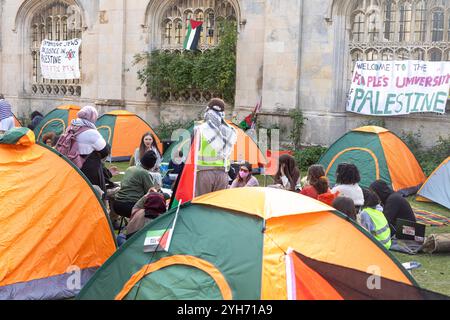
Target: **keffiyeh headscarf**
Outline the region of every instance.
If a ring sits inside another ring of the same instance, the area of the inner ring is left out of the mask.
[[[77,119],[73,120],[71,124],[74,126],[83,127],[88,127],[93,129],[97,129],[96,128],[95,124],[98,118],[98,111],[92,106],[86,106],[80,110],[77,115]]]
[[[213,149],[217,152],[219,156],[225,159],[229,158],[232,152],[234,145],[237,140],[237,135],[234,128],[228,125],[224,120],[225,116],[224,112],[215,111],[214,109],[208,108],[205,113],[204,118],[206,122],[206,125],[202,133],[206,139]]]

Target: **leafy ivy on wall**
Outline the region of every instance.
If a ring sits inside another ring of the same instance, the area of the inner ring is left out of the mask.
[[[135,55],[134,60],[134,64],[145,63],[145,67],[139,70],[137,74],[141,86],[137,89],[147,88],[147,93],[158,100],[161,100],[169,92],[179,92],[195,90],[206,91],[222,96],[227,103],[234,105],[235,92],[236,86],[236,56],[237,28],[234,22],[226,22],[221,25],[221,40],[217,47],[201,52],[184,51],[182,52],[170,52],[158,50]]]

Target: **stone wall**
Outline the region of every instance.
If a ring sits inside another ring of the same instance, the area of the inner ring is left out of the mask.
[[[248,115],[262,96],[263,102],[263,113],[260,117],[261,125],[270,128],[277,127],[282,129],[281,139],[287,140],[292,126],[289,111],[296,108],[301,109],[306,119],[303,137],[304,144],[316,144],[329,145],[348,130],[368,122],[370,118],[345,113],[345,72],[348,61],[348,17],[344,15],[345,10],[331,10],[331,3],[344,6],[349,1],[281,0],[232,0],[239,4],[240,12],[237,64],[237,84],[235,110],[229,110],[229,118],[234,117],[238,122]],[[158,23],[149,18],[160,16],[166,0],[75,0],[83,10],[84,25],[82,58],[83,62],[82,74],[83,80],[81,97],[58,98],[47,96],[34,96],[30,94],[29,14],[45,1],[36,0],[0,0],[0,91],[12,102],[15,112],[20,116],[29,115],[33,109],[45,113],[62,104],[96,104],[102,113],[122,107],[136,113],[155,127],[161,122],[197,119],[203,109],[203,105],[176,103],[167,103],[161,106],[149,100],[142,90],[137,90],[139,83],[136,74],[141,65],[133,65],[134,54],[155,48]],[[389,118],[385,118],[387,128],[399,134],[403,131],[414,131],[423,126],[423,143],[428,146],[433,145],[439,135],[446,136],[450,134],[450,115],[440,116],[428,114]]]

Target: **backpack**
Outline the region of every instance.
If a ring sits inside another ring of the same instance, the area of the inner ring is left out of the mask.
[[[67,130],[59,139],[56,146],[56,150],[66,157],[74,164],[80,169],[81,169],[87,157],[83,157],[79,152],[79,146],[76,140],[77,136],[81,133],[91,129],[87,127],[82,127],[70,126]]]

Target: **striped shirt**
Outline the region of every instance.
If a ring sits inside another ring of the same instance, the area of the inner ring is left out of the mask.
[[[11,110],[11,106],[6,100],[2,99],[1,101],[0,99],[0,121],[6,119],[10,117],[13,117],[13,114]]]

